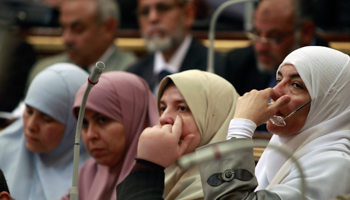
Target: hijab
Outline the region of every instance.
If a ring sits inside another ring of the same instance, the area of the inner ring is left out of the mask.
[[[307,191],[307,195],[308,199],[331,199],[341,193],[350,193],[349,181],[350,177],[350,125],[349,121],[350,117],[350,84],[349,80],[350,74],[350,59],[348,55],[333,49],[325,47],[309,46],[295,50],[286,57],[279,68],[286,64],[290,64],[295,67],[304,83],[311,97],[311,107],[304,125],[299,132],[290,137],[283,137],[274,134],[270,141],[270,144],[286,147],[293,151],[295,156],[303,168],[306,177]],[[287,157],[282,155],[276,150],[267,148],[263,154],[257,166],[256,171],[259,184],[258,189],[268,189],[280,195],[281,199],[300,199],[300,176],[295,164]],[[331,186],[337,184],[337,188]]]
[[[139,137],[141,133],[145,128],[156,125],[158,121],[158,115],[156,107],[156,101],[147,84],[143,79],[136,75],[126,72],[115,71],[103,73],[98,82],[91,90],[86,103],[86,108],[95,111],[123,124],[125,132],[125,153],[117,165],[112,168],[98,164],[93,158],[89,159],[83,166],[79,174],[78,186],[79,192],[79,199],[100,200],[116,199],[116,187],[129,173],[135,163],[135,159],[137,155],[137,146]],[[76,96],[73,111],[75,113],[76,109],[80,107],[86,87],[84,84],[79,90]]]
[[[215,74],[198,70],[189,70],[165,77],[160,84],[158,92],[158,109],[160,113],[160,99],[170,81],[173,82],[183,96],[192,113],[201,136],[201,140],[198,147],[225,140],[230,120],[233,118],[236,100],[239,96],[233,86],[227,81],[221,77]],[[165,170],[165,188],[163,196],[166,199],[203,199],[204,195],[202,189],[201,181],[198,167],[195,166],[186,171],[182,170],[175,163]]]
[[[73,104],[75,95],[79,88],[88,79],[88,74],[80,68],[72,64],[64,63],[59,63],[51,66],[39,73],[31,83],[24,101],[26,105],[30,106],[46,114],[65,125],[65,131],[62,139],[58,146],[51,152],[43,153],[33,153],[26,148],[23,126],[23,119],[22,117],[2,131],[0,135],[0,167],[5,174],[12,197],[18,200],[49,200],[58,199],[65,194],[72,184],[73,162],[73,155],[75,136],[76,120],[71,112],[71,108]],[[80,164],[82,164],[89,156],[84,146],[81,146],[80,152]]]

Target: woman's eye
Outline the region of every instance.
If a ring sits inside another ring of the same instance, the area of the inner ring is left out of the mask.
[[[26,112],[26,113],[30,115],[33,114],[33,110],[32,109],[28,109],[27,107]]]
[[[85,119],[83,119],[82,124],[83,126],[87,126],[88,125],[88,121]]]
[[[301,85],[297,83],[293,83],[293,85],[292,83],[293,87],[303,89],[302,85]]]
[[[107,121],[109,119],[105,117],[102,117],[98,119],[99,124],[100,123],[103,123]]]
[[[163,112],[165,111],[166,107],[164,106],[160,106],[160,111]]]
[[[184,106],[179,106],[178,110],[179,109],[181,111],[186,111],[188,109]]]
[[[276,80],[276,85],[280,83],[282,81],[279,79]]]
[[[43,121],[48,122],[46,123],[50,123],[54,121],[51,117],[47,116],[43,116]]]

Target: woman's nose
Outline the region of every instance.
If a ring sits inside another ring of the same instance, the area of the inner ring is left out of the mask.
[[[285,89],[286,86],[285,85],[282,81],[279,83],[274,87],[273,88],[275,92],[276,92],[278,96],[277,98],[278,98],[286,94]]]
[[[37,120],[35,116],[30,116],[29,118],[28,116],[27,123],[27,127],[30,131],[31,129],[31,132],[35,132],[39,130]]]
[[[166,109],[161,115],[159,119],[161,125],[169,124],[173,125],[175,120],[176,114],[176,113]]]
[[[89,123],[86,133],[87,138],[91,140],[99,138],[99,133],[96,127],[90,124]]]

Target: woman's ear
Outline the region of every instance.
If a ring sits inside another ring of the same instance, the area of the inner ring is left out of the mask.
[[[1,192],[0,193],[0,200],[11,200],[11,197],[9,193],[5,191]]]

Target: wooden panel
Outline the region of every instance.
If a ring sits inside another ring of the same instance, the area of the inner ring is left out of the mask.
[[[64,51],[64,48],[61,37],[57,36],[29,36],[27,39],[28,43],[32,44],[35,50],[39,53],[58,53]],[[139,54],[146,53],[145,44],[143,38],[118,38],[115,42],[120,48],[129,50],[137,52]],[[228,51],[233,49],[247,46],[250,43],[249,40],[218,40],[220,39],[214,41],[214,48],[218,51],[224,53],[228,52]],[[350,54],[350,42],[340,42],[336,41],[334,42],[330,42],[330,47],[341,51],[345,53]],[[209,42],[206,38],[200,41],[202,41],[204,45],[209,46]]]

